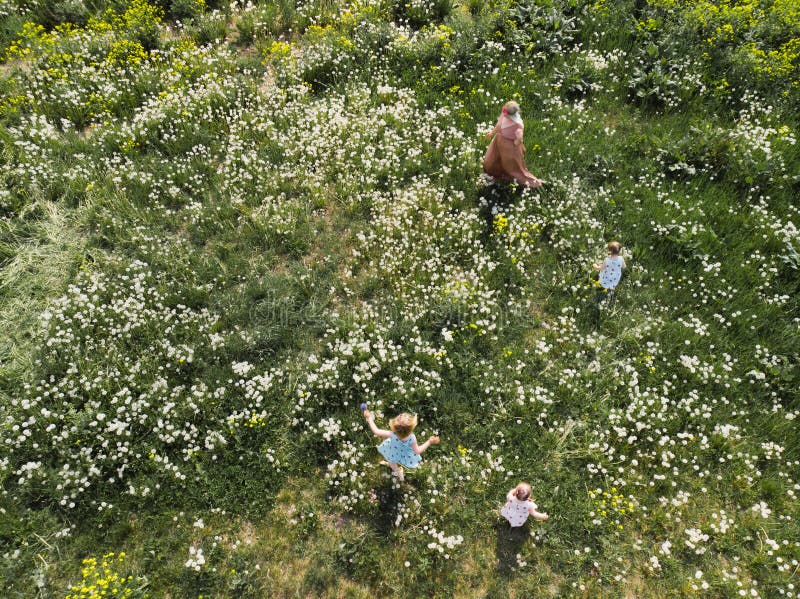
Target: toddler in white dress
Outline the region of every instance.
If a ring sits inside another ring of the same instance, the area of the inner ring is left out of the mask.
[[[531,490],[530,485],[524,482],[521,482],[507,494],[507,501],[499,513],[510,523],[511,527],[519,527],[525,524],[530,515],[539,520],[546,520],[549,518],[548,514],[538,512],[536,504],[530,500]]]

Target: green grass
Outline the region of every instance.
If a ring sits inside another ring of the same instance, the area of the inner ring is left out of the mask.
[[[0,579],[8,597],[65,596],[81,581],[82,560],[122,552],[132,597],[522,597],[627,597],[796,595],[797,540],[798,288],[796,99],[791,93],[797,65],[774,78],[775,63],[745,61],[748,35],[777,57],[800,25],[767,2],[759,19],[743,16],[731,40],[703,41],[735,16],[725,4],[705,26],[685,7],[668,12],[657,2],[373,2],[256,3],[249,9],[211,0],[159,2],[162,17],[130,2],[59,3],[53,10],[27,6],[0,19],[2,45],[0,248]],[[539,192],[478,183],[484,136],[508,98],[522,104],[528,167],[546,182]],[[401,486],[388,477],[357,407],[366,401],[382,425],[400,410],[419,413],[419,440],[436,433],[443,439]],[[513,532],[496,515],[506,492],[525,479],[550,520]],[[621,241],[629,267],[612,299],[596,288],[593,267],[612,238]],[[112,69],[108,53],[141,41],[144,54]],[[44,25],[48,33],[24,33],[25,20]],[[624,497],[624,512],[599,501]]]

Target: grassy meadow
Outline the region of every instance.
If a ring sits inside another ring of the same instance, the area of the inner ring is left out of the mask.
[[[798,597],[800,593],[800,145],[800,7],[791,0],[0,0],[0,584],[4,597],[246,597]],[[486,180],[480,163],[503,102],[514,99],[522,106],[528,168],[545,183],[538,191]],[[417,437],[442,436],[402,483],[388,474],[359,408],[366,402],[382,427],[401,410],[419,414]],[[510,488],[523,479],[549,519],[512,532],[496,513]],[[619,240],[628,266],[614,295],[602,292],[594,268],[610,240]]]

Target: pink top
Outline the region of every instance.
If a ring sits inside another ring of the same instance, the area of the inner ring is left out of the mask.
[[[499,134],[508,139],[513,139],[517,138],[521,140],[523,137],[523,125],[516,122],[509,117],[502,115],[499,118],[496,126]]]

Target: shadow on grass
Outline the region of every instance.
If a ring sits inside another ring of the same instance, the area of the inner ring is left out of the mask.
[[[513,577],[517,563],[517,555],[521,553],[530,533],[530,529],[528,523],[520,527],[512,527],[504,520],[499,520],[495,523],[496,543],[496,574],[485,594],[486,599],[505,599],[512,595],[508,587],[513,581]]]
[[[522,194],[523,187],[516,184],[501,181],[483,188],[478,193],[478,199],[479,213],[486,223],[485,235],[491,235],[495,214],[503,212],[511,206]]]
[[[382,465],[378,467],[386,471],[381,473],[381,483],[375,489],[379,507],[375,523],[375,529],[379,534],[387,536],[391,535],[395,527],[395,523],[403,497],[402,486],[412,484],[407,477],[400,487],[396,487],[396,478],[388,475],[390,471],[388,467]]]
[[[398,482],[396,478],[391,475],[389,467],[384,465],[379,465],[381,478],[379,483],[373,486],[378,506],[377,513],[374,520],[376,533],[389,536],[395,528],[395,523],[400,509],[403,505],[403,500],[406,493],[410,491],[412,495],[416,493],[423,487],[426,474],[418,469],[405,468],[405,477],[403,482]]]
[[[497,576],[501,579],[507,579],[515,572],[514,568],[517,564],[517,555],[522,552],[523,547],[530,535],[530,529],[527,522],[523,526],[517,527],[511,527],[506,521],[498,521],[495,526],[496,530],[496,542]]]

